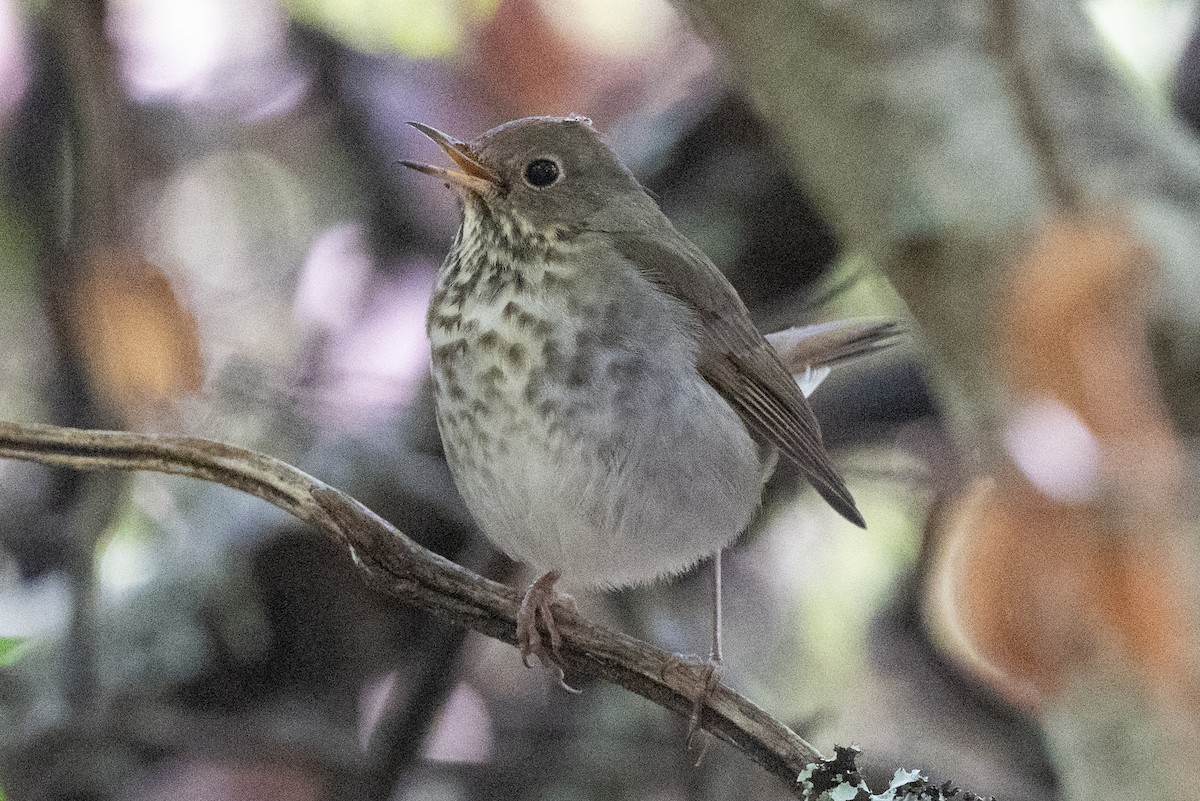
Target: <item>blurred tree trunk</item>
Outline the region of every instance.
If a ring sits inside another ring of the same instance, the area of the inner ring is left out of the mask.
[[[1196,354],[1186,348],[1200,330],[1200,274],[1192,267],[1200,248],[1200,149],[1181,127],[1138,98],[1112,65],[1079,8],[1065,0],[1015,0],[840,3],[829,0],[680,0],[680,4],[719,45],[841,241],[867,254],[888,276],[920,325],[937,396],[977,474],[931,529],[937,540],[935,575],[943,577],[927,612],[953,630],[978,673],[1042,719],[1069,798],[1110,797],[1118,787],[1137,797],[1182,796],[1194,783],[1191,768],[1167,765],[1158,755],[1197,747],[1194,514],[1183,502],[1193,484],[1178,433],[1197,429]],[[1157,335],[1159,375],[1148,343]]]

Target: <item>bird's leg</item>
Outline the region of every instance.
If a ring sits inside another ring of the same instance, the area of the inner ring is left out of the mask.
[[[712,643],[709,660],[718,666],[722,660],[722,551],[718,551],[713,559],[712,586]]]
[[[560,653],[561,638],[554,620],[552,606],[570,598],[555,592],[554,586],[560,577],[559,571],[551,570],[536,579],[526,590],[517,614],[516,638],[523,664],[529,668],[528,658],[531,654],[536,656],[544,667],[553,669],[562,688],[573,693],[579,692],[565,683],[564,664]],[[539,630],[539,620],[549,640],[549,647]]]
[[[710,654],[708,660],[699,667],[687,737],[687,747],[691,748],[694,737],[699,728],[702,710],[719,682],[719,673],[722,661],[722,552],[718,551],[712,561],[711,629],[712,639]],[[701,761],[707,748],[707,740],[697,760],[697,764]]]

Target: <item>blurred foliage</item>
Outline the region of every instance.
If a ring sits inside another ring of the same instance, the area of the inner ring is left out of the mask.
[[[1133,3],[1126,0],[1090,0],[1084,7],[1117,63],[1131,80],[1131,84],[1146,99],[1164,111],[1170,106],[1170,80],[1191,29],[1189,21],[1196,13],[1195,0],[1139,0]]]
[[[398,53],[415,59],[451,55],[460,48],[471,26],[486,20],[495,10],[498,0],[321,0],[282,0],[282,6],[299,21],[320,28],[354,48],[369,53]]]
[[[33,245],[27,228],[22,219],[12,213],[8,204],[0,202],[0,292],[25,292],[34,288],[31,273],[34,263],[32,249]]]
[[[814,688],[814,697],[829,699],[852,690],[846,676],[869,669],[870,628],[881,611],[893,604],[907,577],[916,568],[922,545],[921,525],[928,500],[927,491],[910,491],[896,492],[903,475],[922,475],[922,467],[896,450],[860,449],[851,460],[848,473],[853,476],[855,466],[871,466],[880,471],[895,470],[893,479],[857,480],[859,505],[871,522],[869,535],[836,537],[828,547],[814,553],[818,560],[807,580],[797,587],[797,611],[791,619],[808,653],[806,683]]]
[[[22,657],[28,645],[28,638],[20,637],[0,637],[0,667],[12,665]]]
[[[40,369],[31,354],[41,353],[44,346],[42,320],[37,306],[39,299],[33,238],[24,220],[14,213],[11,205],[0,201],[0,340],[5,346],[0,349],[0,373],[6,377],[0,384],[0,409],[9,419],[24,420],[44,419],[44,399],[38,396],[43,381]]]

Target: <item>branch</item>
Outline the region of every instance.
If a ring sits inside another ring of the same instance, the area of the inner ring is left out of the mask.
[[[348,550],[369,586],[439,617],[513,645],[519,596],[513,588],[490,581],[416,544],[356,500],[285,463],[262,454],[211,441],[193,438],[0,423],[0,456],[83,470],[111,469],[175,474],[217,483],[251,494],[314,526],[322,534]],[[662,650],[564,611],[555,617],[563,638],[563,656],[571,675],[600,677],[680,714],[691,715],[695,678],[681,661]],[[796,777],[824,757],[812,746],[749,700],[721,684],[710,695],[699,725],[736,748],[786,783],[799,798],[807,793]]]
[[[990,7],[994,36],[993,47],[998,69],[1006,73],[1014,100],[1013,113],[1026,141],[1031,162],[1036,166],[1054,202],[1063,210],[1081,211],[1086,205],[1074,179],[1064,167],[1052,120],[1043,105],[1045,101],[1036,70],[1031,68],[1022,49],[1023,19],[1018,0],[992,0]]]

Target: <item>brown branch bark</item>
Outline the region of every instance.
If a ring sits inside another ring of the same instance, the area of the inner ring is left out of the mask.
[[[310,524],[323,535],[347,549],[369,586],[449,621],[510,644],[514,642],[519,594],[512,588],[486,579],[420,546],[351,497],[285,463],[265,455],[216,442],[192,438],[0,423],[0,456],[83,470],[148,471],[186,476],[220,484],[251,494]],[[690,715],[695,678],[679,660],[662,650],[564,611],[555,617],[564,641],[563,655],[570,675],[600,677],[680,714]],[[812,746],[746,698],[720,684],[711,694],[701,716],[700,726],[741,751],[784,782],[799,797],[805,797],[796,775],[824,757]]]

